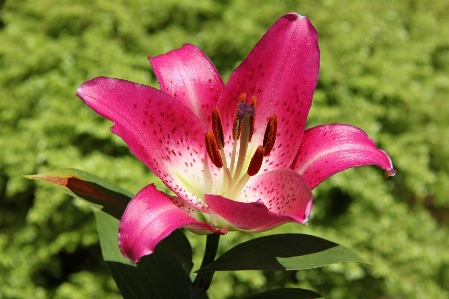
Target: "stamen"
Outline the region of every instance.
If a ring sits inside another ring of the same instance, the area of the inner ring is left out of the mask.
[[[206,133],[206,145],[207,151],[213,163],[219,168],[223,167],[224,172],[223,183],[221,189],[220,194],[224,194],[227,190],[231,188],[232,184],[232,178],[231,173],[227,166],[226,156],[224,150],[224,138],[223,129],[220,112],[215,106],[212,111],[212,131]],[[211,138],[210,133],[212,133],[215,142],[209,141],[207,140]]]
[[[256,119],[256,115],[255,114],[251,116],[250,117],[250,132],[249,141],[251,141],[254,132],[254,128]],[[250,106],[256,111],[257,105],[257,97],[253,96],[251,100]]]
[[[224,139],[223,128],[220,114],[218,109],[215,106],[212,111],[212,129],[215,137],[220,148],[223,148],[224,144]]]
[[[265,151],[263,156],[268,156],[271,152],[274,146],[277,134],[277,128],[278,120],[277,115],[272,115],[269,119],[267,125],[265,133],[263,142],[263,146]]]
[[[222,168],[223,166],[223,161],[222,161],[220,149],[216,138],[213,132],[211,131],[210,131],[206,133],[205,138],[206,149],[209,157],[213,163],[217,168]]]
[[[233,135],[233,147],[231,157],[231,164],[230,169],[231,175],[234,171],[235,163],[236,150],[237,146],[237,139],[239,138],[241,127],[241,123],[237,118],[235,114],[234,116]],[[237,126],[237,122],[239,123]]]
[[[277,131],[277,116],[275,115],[269,118],[266,130],[263,144],[258,147],[248,164],[245,164],[249,143],[255,130],[257,99],[254,95],[249,105],[246,102],[246,94],[242,93],[239,97],[232,128],[233,144],[229,169],[226,160],[226,155],[224,151],[224,138],[222,120],[218,109],[214,108],[212,112],[212,131],[207,132],[205,137],[207,153],[215,166],[219,168],[223,168],[223,183],[219,193],[228,198],[235,198],[244,187],[251,177],[257,174],[260,170],[263,163],[263,158],[273,149]],[[247,172],[242,174],[244,165],[248,165]],[[239,139],[239,145],[236,144]],[[237,146],[239,150],[237,154]]]
[[[262,165],[264,154],[265,150],[264,150],[263,146],[259,146],[256,150],[252,158],[251,159],[247,172],[247,173],[249,176],[253,176],[257,174],[259,171]]]
[[[241,124],[241,130],[242,130],[241,134],[239,151],[239,155],[235,171],[233,174],[233,178],[239,178],[246,157],[246,153],[248,145],[250,132],[250,117],[255,115],[255,109],[249,105],[244,102],[238,104],[238,108],[236,113],[239,124]],[[234,150],[236,146],[236,141],[238,140],[234,139],[233,156],[231,162],[231,170],[233,170],[234,165],[233,163],[235,160],[234,156],[235,152]]]

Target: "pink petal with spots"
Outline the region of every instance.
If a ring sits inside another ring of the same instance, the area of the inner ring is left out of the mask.
[[[197,221],[175,205],[165,194],[159,191],[151,184],[142,189],[129,203],[121,219],[119,227],[119,246],[123,255],[136,264],[141,257],[152,253],[158,243],[176,229],[185,226],[192,229],[221,233],[219,230],[213,228],[207,223]]]
[[[267,172],[277,168],[289,167],[297,153],[305,126],[319,72],[319,51],[316,31],[308,18],[294,13],[289,13],[280,18],[267,32],[255,46],[248,56],[232,74],[217,105],[221,112],[223,118],[228,154],[232,150],[232,119],[235,112],[239,94],[246,93],[248,103],[252,96],[257,96],[257,102],[255,132],[252,143],[256,144],[253,150],[262,143],[268,118],[274,114],[278,115],[278,134],[273,151],[264,162],[262,171]]]
[[[210,119],[212,111],[225,85],[215,67],[208,58],[201,50],[191,44],[186,44],[179,49],[171,51],[165,54],[149,58],[152,65],[162,91],[176,98],[186,105],[190,110],[194,112],[207,130],[211,130],[211,123]]]
[[[185,107],[183,103],[164,93],[151,87],[123,80],[103,77],[99,77],[86,82],[79,87],[77,95],[96,112],[115,123],[111,130],[126,142],[132,152],[141,160],[176,194],[190,204],[203,211],[207,211],[199,197],[204,193],[210,192],[211,186],[210,179],[204,174],[208,172],[204,165],[205,154],[204,137],[204,129],[195,114]],[[196,190],[191,190],[193,185]]]
[[[217,195],[206,194],[205,197],[206,202],[213,211],[238,228],[245,230],[261,231],[265,231],[287,222],[295,222],[305,224],[309,218],[313,202],[312,197],[312,193],[300,175],[289,169],[280,169],[251,178],[247,185],[242,191],[236,201]]]
[[[310,189],[313,189],[325,179],[340,171],[353,167],[365,165],[376,165],[384,169],[387,175],[394,175],[396,171],[393,168],[391,160],[385,151],[378,149],[374,141],[362,130],[353,126],[341,124],[330,124],[313,127],[305,131],[301,146],[297,157],[292,168],[304,177]]]

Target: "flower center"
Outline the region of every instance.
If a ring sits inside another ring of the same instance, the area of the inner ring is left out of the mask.
[[[212,130],[205,133],[205,142],[208,155],[213,164],[218,168],[223,168],[224,173],[223,178],[223,182],[220,194],[228,198],[234,199],[244,187],[250,178],[255,175],[260,171],[264,157],[270,154],[274,146],[277,133],[277,126],[278,122],[277,115],[272,115],[268,120],[262,145],[259,145],[253,154],[246,172],[242,174],[247,154],[248,146],[253,135],[256,115],[257,97],[252,97],[249,106],[246,102],[246,94],[241,94],[239,100],[233,122],[233,145],[230,164],[228,165],[224,149],[224,139],[223,128],[220,114],[218,109],[214,108],[212,112]],[[237,142],[239,142],[239,148],[237,156]]]

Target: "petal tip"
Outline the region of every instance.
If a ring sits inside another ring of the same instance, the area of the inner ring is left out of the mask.
[[[228,226],[224,226],[226,227],[220,228],[215,230],[215,233],[217,233],[221,235],[225,235],[227,234],[229,230]]]
[[[141,248],[143,249],[138,252],[134,252],[132,248],[126,247],[123,244],[126,242],[122,242],[122,235],[119,231],[118,238],[118,243],[119,249],[122,254],[129,262],[133,264],[137,264],[143,256],[149,255],[153,253],[155,249],[147,248]]]
[[[306,225],[307,225],[308,222],[310,218],[313,205],[313,199],[311,199],[307,205],[305,212],[305,215],[303,224]]]
[[[281,17],[283,18],[293,22],[294,20],[295,22],[298,18],[303,17],[303,16],[295,12],[292,12],[288,13]]]
[[[88,93],[89,90],[89,87],[96,87],[100,86],[103,82],[113,78],[109,78],[104,76],[98,76],[100,77],[96,77],[82,83],[78,88],[76,94],[78,97],[82,98],[85,93],[86,93],[86,88]]]
[[[385,170],[384,175],[385,178],[387,178],[391,176],[395,176],[396,172],[396,170],[392,168],[391,169]]]
[[[383,167],[384,171],[385,169],[384,176],[386,178],[387,178],[391,176],[395,176],[396,172],[397,171],[393,168],[393,164],[391,159],[387,153],[386,151],[379,149],[386,157],[387,158],[389,163],[389,167],[387,168]]]
[[[291,22],[300,21],[304,21],[307,23],[311,25],[310,21],[308,17],[297,13],[298,12],[291,12],[282,16],[281,18],[285,19]]]

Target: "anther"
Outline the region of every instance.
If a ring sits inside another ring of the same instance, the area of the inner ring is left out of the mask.
[[[246,102],[246,93],[241,93],[239,96],[239,100],[238,98],[239,103],[242,103]]]
[[[264,154],[265,151],[263,146],[259,146],[256,150],[252,158],[251,159],[247,172],[247,173],[249,176],[253,176],[257,174],[259,171],[262,165]]]
[[[205,138],[206,149],[209,157],[213,163],[217,168],[222,168],[223,166],[223,161],[221,157],[221,154],[219,146],[216,138],[213,132],[211,131],[210,131],[206,133]]]
[[[234,140],[238,139],[240,135],[241,131],[241,123],[238,122],[238,119],[236,115],[234,113],[233,126],[233,132],[232,130],[233,138]],[[238,124],[238,130],[236,133],[237,126]],[[237,137],[236,135],[237,132]]]
[[[263,143],[264,151],[265,149],[264,156],[268,156],[271,152],[274,146],[277,134],[277,128],[278,120],[277,115],[273,115],[269,118],[265,132]]]
[[[215,106],[212,111],[212,127],[213,133],[220,148],[223,148],[224,144],[224,139],[223,128],[220,114],[218,109]]]
[[[249,141],[251,141],[254,132],[254,128],[256,119],[256,114],[255,114],[251,116],[250,117],[250,130]],[[251,100],[250,106],[256,111],[257,105],[257,99],[254,95]]]

